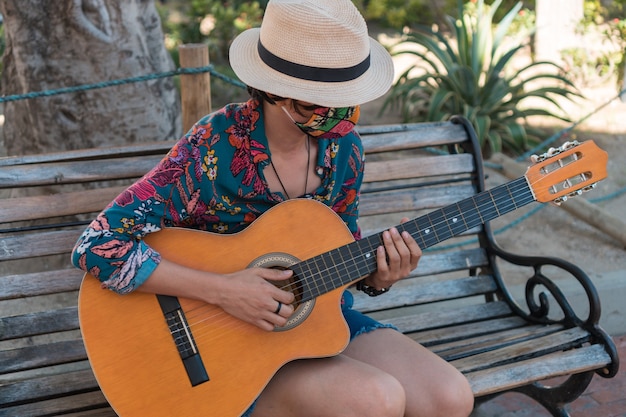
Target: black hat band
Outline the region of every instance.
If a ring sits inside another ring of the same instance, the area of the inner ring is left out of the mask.
[[[310,81],[325,82],[344,82],[353,80],[364,74],[370,67],[370,54],[361,62],[355,66],[344,68],[331,68],[315,67],[294,63],[283,59],[273,54],[265,48],[259,39],[258,46],[258,52],[261,59],[264,63],[273,69],[283,74],[296,78]]]

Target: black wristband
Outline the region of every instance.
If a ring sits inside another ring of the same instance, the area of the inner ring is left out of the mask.
[[[391,286],[386,288],[378,289],[372,286],[367,286],[369,285],[365,284],[365,279],[358,281],[356,285],[356,289],[363,292],[369,296],[371,297],[375,297],[385,293],[388,292],[391,287]]]

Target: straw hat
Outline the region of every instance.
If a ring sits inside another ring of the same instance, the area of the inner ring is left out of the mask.
[[[384,47],[368,36],[366,23],[351,0],[269,0],[261,27],[247,30],[238,36],[233,42],[230,49],[230,63],[237,76],[249,86],[283,97],[291,98],[329,107],[345,107],[361,104],[377,98],[386,93],[391,85],[394,73],[391,57]]]

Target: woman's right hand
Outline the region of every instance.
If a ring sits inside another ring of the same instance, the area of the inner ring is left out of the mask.
[[[293,271],[262,268],[252,268],[225,275],[229,282],[221,288],[217,296],[216,304],[229,314],[239,319],[269,331],[273,330],[277,326],[283,326],[294,311],[292,304],[295,298],[293,293],[280,289],[269,281],[279,281],[289,279],[292,275]]]
[[[284,326],[294,310],[292,304],[295,298],[293,293],[282,290],[270,282],[289,279],[294,273],[290,270],[281,270],[255,267],[227,274],[220,274],[192,269],[162,258],[160,263],[150,276],[138,289],[139,291],[200,300],[220,307],[229,314],[239,319],[265,330],[271,331],[277,326]],[[280,301],[281,308],[277,309]]]

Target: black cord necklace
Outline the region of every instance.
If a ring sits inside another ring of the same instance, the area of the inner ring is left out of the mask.
[[[310,138],[308,134],[306,138],[307,160],[307,164],[305,180],[304,189],[303,195],[307,193],[308,184],[308,180],[310,164]],[[270,159],[270,164],[277,179],[282,188],[283,192],[287,199],[291,199],[274,165]]]

